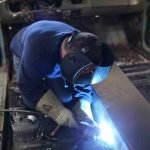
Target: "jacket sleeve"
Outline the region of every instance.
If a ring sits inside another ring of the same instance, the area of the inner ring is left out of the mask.
[[[21,93],[22,96],[25,102],[25,104],[31,108],[34,108],[36,104],[41,97],[47,89],[46,84],[45,86],[44,78],[46,75],[49,70],[50,72],[50,68],[48,71],[48,63],[44,58],[43,60],[43,55],[44,54],[40,53],[47,49],[45,49],[44,45],[42,45],[41,40],[44,40],[39,36],[33,35],[35,36],[30,36],[25,42],[24,40],[23,52],[22,56],[20,69],[19,74],[19,86]]]
[[[74,99],[81,100],[86,100],[90,102],[91,104],[92,100],[92,86],[90,85],[76,85],[74,88],[74,90],[73,95]]]

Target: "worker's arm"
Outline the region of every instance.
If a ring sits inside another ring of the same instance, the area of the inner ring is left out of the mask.
[[[37,35],[40,33],[34,33],[25,40],[24,43],[22,56],[20,69],[19,74],[19,87],[22,95],[25,102],[29,107],[34,108],[37,102],[41,97],[43,94],[47,89],[44,79],[47,73],[51,69],[53,68],[53,64],[51,64],[51,68],[49,66],[49,70],[48,70],[48,66],[47,62],[43,58],[45,54],[44,53],[43,51],[44,49],[46,54],[46,49],[45,49],[43,44],[41,43],[42,37],[42,36]],[[40,53],[43,52],[43,54]]]
[[[74,91],[73,95],[74,99],[81,100],[85,100],[90,102],[91,104],[92,100],[92,86],[90,85],[77,85],[74,87]]]
[[[74,96],[76,101],[77,101],[73,109],[74,114],[78,121],[79,122],[82,124],[85,124],[89,126],[95,126],[95,122],[93,118],[92,110],[91,109],[91,105],[93,98],[92,99],[93,95],[93,90],[92,86],[88,85],[79,85],[75,87],[75,89]]]
[[[61,125],[69,127],[73,127],[77,128],[78,126],[75,120],[71,111],[63,106],[62,104],[51,90],[48,90],[41,98],[38,102],[36,106],[36,110],[40,111],[41,112],[46,115],[52,119],[59,125]]]

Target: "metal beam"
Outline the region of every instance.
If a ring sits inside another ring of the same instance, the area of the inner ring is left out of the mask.
[[[150,106],[149,104],[139,92],[136,88],[131,82],[125,75],[117,65],[114,65],[107,79],[102,83],[94,86],[98,94],[98,95],[102,97],[102,102],[104,105],[114,124],[121,136],[129,147],[134,150],[149,150],[150,148]]]

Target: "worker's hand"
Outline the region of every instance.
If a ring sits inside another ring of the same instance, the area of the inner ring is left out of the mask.
[[[99,137],[101,132],[100,130],[101,129],[95,126],[90,126],[82,124],[78,125],[80,126],[80,132],[84,137],[95,138]]]
[[[62,103],[58,100],[54,93],[50,90],[48,90],[42,97],[39,101],[36,106],[36,110],[40,111],[41,112],[49,117],[55,121],[58,125],[62,125],[65,126],[78,128],[78,126],[75,120],[71,111],[64,107]]]
[[[75,120],[71,111],[66,108],[64,108],[64,110],[63,108],[58,116],[55,120],[58,125],[66,126],[72,128],[72,127],[77,128],[78,128],[78,125]]]

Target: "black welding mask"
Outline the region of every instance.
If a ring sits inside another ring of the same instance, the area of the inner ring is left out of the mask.
[[[65,56],[62,61],[61,68],[62,74],[66,80],[70,83],[75,84],[91,84],[92,82],[93,77],[96,67],[96,65],[91,62],[84,54],[77,52],[72,52],[74,53],[70,53]]]
[[[104,43],[99,41],[97,37],[90,33],[82,32],[80,33],[75,33],[70,39],[68,43],[69,49],[71,49],[71,52],[66,55],[62,60],[61,68],[62,74],[67,81],[73,84],[95,84],[100,82],[104,80],[107,76],[111,68],[111,66],[113,62],[113,56],[111,51],[109,47]]]

